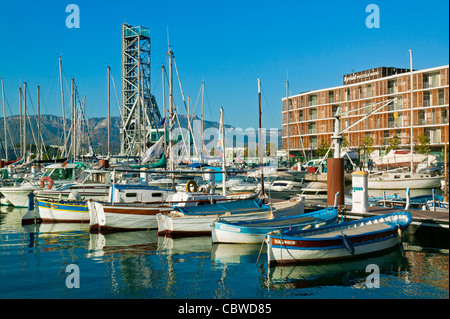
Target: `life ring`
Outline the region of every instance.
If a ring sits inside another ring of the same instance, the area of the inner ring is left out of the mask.
[[[53,184],[53,179],[49,176],[45,176],[41,178],[40,184],[40,188],[44,188],[45,186],[45,181],[48,181],[48,185],[47,188],[50,189],[52,188]]]
[[[197,192],[198,188],[197,183],[196,185],[195,181],[191,180],[186,183],[186,191],[189,192]],[[192,190],[191,188],[192,186]]]

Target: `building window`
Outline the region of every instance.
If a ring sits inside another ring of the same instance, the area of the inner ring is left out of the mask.
[[[418,125],[425,125],[426,123],[425,115],[425,111],[423,110],[419,110],[418,113]]]
[[[332,116],[334,117],[339,107],[339,105],[332,105]]]
[[[402,109],[402,96],[400,96],[396,98],[398,99],[394,99],[394,101],[388,105],[388,110],[390,111],[394,110],[398,110]]]
[[[389,113],[391,114],[388,114],[388,127],[390,128],[394,128],[395,126],[395,118],[393,113]]]
[[[434,72],[436,73],[424,74],[423,77],[423,88],[431,88],[440,86],[440,73],[438,72]]]
[[[368,98],[372,97],[372,91],[371,84],[368,84],[366,87],[366,98]]]
[[[316,132],[316,123],[314,122],[312,123],[308,123],[308,134],[315,134]]]
[[[440,129],[426,129],[425,128],[424,133],[428,135],[430,139],[430,143],[434,144],[439,143],[441,143],[441,133]]]
[[[423,106],[426,107],[431,106],[432,104],[432,96],[430,92],[424,92],[423,97]]]
[[[309,95],[308,98],[308,106],[312,106],[317,105],[318,98],[317,95]]]
[[[329,103],[334,103],[334,93],[333,91],[329,91],[329,95],[328,93],[329,97]]]
[[[446,124],[448,122],[448,118],[447,109],[445,108],[441,108],[441,122],[442,124]]]
[[[444,94],[444,90],[442,89],[441,88],[438,92],[438,105],[444,105],[445,103]]]
[[[309,111],[309,120],[313,120],[317,119],[317,109],[315,108],[311,109]]]
[[[310,139],[310,147],[315,148],[317,148],[317,137],[315,136],[311,136]]]
[[[397,81],[396,79],[394,80],[389,80],[388,83],[388,94],[390,94],[397,93],[398,89],[397,91]]]

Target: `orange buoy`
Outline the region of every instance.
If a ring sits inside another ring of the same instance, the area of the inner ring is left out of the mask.
[[[53,184],[53,179],[49,176],[45,176],[41,178],[40,184],[40,188],[44,188],[45,186],[45,182],[48,181],[48,185],[47,188],[50,189],[52,188]]]

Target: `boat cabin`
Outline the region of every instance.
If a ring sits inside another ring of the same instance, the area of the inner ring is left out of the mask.
[[[148,186],[137,184],[117,184],[109,187],[109,201],[116,203],[131,203],[136,202],[149,203],[162,202],[166,201],[169,195],[175,193],[174,191],[168,189],[164,189],[154,186]]]
[[[82,169],[86,166],[75,163],[61,164],[52,164],[45,167],[46,173],[45,171],[44,176],[49,176],[55,181],[75,181],[77,176],[84,170]]]
[[[110,171],[102,170],[93,170],[90,169],[83,171],[79,176],[76,181],[77,183],[86,184],[96,184],[96,183],[108,186],[111,184],[111,173]]]

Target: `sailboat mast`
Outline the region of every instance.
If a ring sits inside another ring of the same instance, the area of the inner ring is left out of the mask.
[[[27,85],[25,81],[24,83],[24,90],[23,94],[24,102],[23,123],[23,153],[25,156],[27,147],[26,142],[26,127],[27,109],[27,98],[26,100],[27,92]]]
[[[23,138],[22,121],[22,89],[23,88],[19,87],[19,100],[20,118],[20,122],[19,120],[20,126],[19,134],[20,136],[20,151],[22,159],[23,159]]]
[[[261,197],[264,201],[265,192],[264,187],[263,158],[262,137],[262,117],[261,96],[261,79],[258,79],[258,90],[259,110],[259,142],[260,162],[261,182]]]
[[[6,117],[5,100],[4,87],[3,78],[0,78],[2,87],[2,104],[4,119],[4,130],[5,148],[5,161],[8,161],[8,153],[7,134],[7,122]]]
[[[41,143],[41,138],[40,117],[40,87],[38,84],[37,89],[37,94],[38,112],[38,124],[37,122],[38,130],[38,138],[37,145],[38,159],[41,160],[42,160]]]
[[[225,146],[225,126],[223,112],[223,108],[221,105],[220,112],[220,120],[221,128],[220,126],[221,131],[222,143],[222,166],[223,176],[222,181],[223,195],[226,196],[226,165]]]
[[[164,154],[166,151],[167,146],[166,143],[166,122],[165,124],[166,118],[166,110],[165,91],[165,68],[163,64],[162,67],[162,82],[163,108],[164,129],[163,141],[164,149]]]
[[[411,174],[413,171],[413,76],[412,71],[413,73],[412,62],[412,50],[409,50],[410,56],[410,142],[411,162]]]
[[[107,74],[108,81],[107,90],[107,155],[109,158],[110,154],[110,68],[108,65],[107,70],[108,71]]]
[[[171,49],[170,48],[168,52],[169,56],[169,170],[173,172],[174,170],[174,161],[173,163],[174,156],[173,152],[172,145],[171,131],[173,123],[173,69],[172,65],[173,53]],[[172,185],[173,190],[174,188],[174,175],[175,174],[171,173]]]
[[[74,78],[71,78],[71,110],[72,114],[71,127],[71,136],[72,155],[75,161],[75,115],[74,108],[75,110],[74,101]]]
[[[201,130],[200,134],[201,134],[200,138],[201,146],[201,154],[203,154],[204,146],[203,148],[204,143],[203,139],[204,125],[204,80],[202,83],[202,108],[201,125]],[[203,163],[203,158],[202,161]]]
[[[66,154],[66,125],[65,116],[64,97],[63,83],[62,74],[62,65],[61,56],[59,56],[59,66],[60,80],[61,94],[61,98],[63,117],[63,138],[64,136],[63,143],[64,146],[63,151],[63,156],[67,155]]]
[[[289,83],[290,82],[286,81],[286,96],[287,114],[287,158],[289,168],[290,166],[290,143],[289,120],[289,113],[290,109],[289,102]]]

